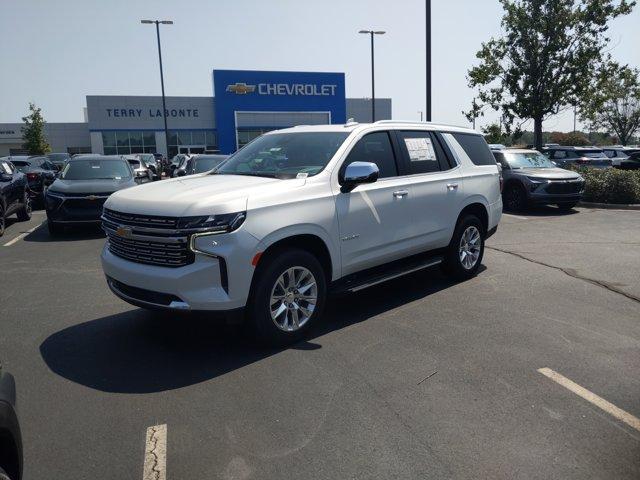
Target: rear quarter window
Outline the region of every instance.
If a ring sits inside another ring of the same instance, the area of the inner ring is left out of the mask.
[[[453,133],[452,135],[475,165],[496,165],[496,161],[485,140],[482,136],[478,135],[462,133]]]

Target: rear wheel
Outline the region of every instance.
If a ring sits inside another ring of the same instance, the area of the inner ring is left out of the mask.
[[[0,205],[0,237],[3,236],[5,229],[5,221],[6,223],[5,216],[5,211],[4,206],[1,202]]]
[[[23,198],[23,206],[17,213],[17,217],[19,221],[27,221],[31,219],[32,213],[31,199],[27,191],[25,190]]]
[[[503,203],[506,210],[518,212],[524,210],[527,204],[527,199],[526,194],[523,188],[516,184],[512,184],[507,187],[503,193]]]
[[[477,216],[470,214],[461,218],[458,223],[451,241],[447,249],[443,265],[443,270],[448,274],[457,279],[462,280],[473,277],[477,272],[481,264],[484,252],[484,242],[485,236],[484,229],[480,220]]]
[[[322,314],[326,297],[326,281],[323,269],[317,259],[307,251],[294,249],[276,253],[259,265],[248,306],[248,314],[260,341],[273,345],[284,345],[298,340]]]
[[[572,210],[577,204],[577,202],[573,202],[575,203],[567,203],[559,204],[557,205],[560,211],[566,212]]]

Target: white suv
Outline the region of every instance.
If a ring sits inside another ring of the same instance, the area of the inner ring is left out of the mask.
[[[144,308],[217,311],[245,314],[261,338],[275,344],[295,340],[321,316],[329,290],[355,291],[413,271],[440,264],[445,271],[463,280],[476,274],[482,260],[485,239],[496,231],[502,212],[498,167],[483,137],[470,129],[432,124],[382,121],[371,124],[304,126],[271,132],[255,139],[211,172],[143,185],[114,193],[106,202],[102,219],[107,238],[101,261],[110,289],[123,300]]]

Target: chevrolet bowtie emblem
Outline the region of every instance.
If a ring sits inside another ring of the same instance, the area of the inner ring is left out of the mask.
[[[228,85],[226,89],[227,92],[231,92],[237,94],[245,94],[254,92],[256,87],[255,85],[248,85],[245,83],[241,83],[239,82],[232,85]]]
[[[94,195],[90,195],[86,198],[89,200],[93,201],[97,199],[98,197]]]
[[[127,227],[123,227],[121,226],[117,228],[116,233],[119,236],[125,238],[130,238],[132,234],[132,229]]]

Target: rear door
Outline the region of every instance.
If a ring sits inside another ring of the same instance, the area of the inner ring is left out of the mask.
[[[5,175],[7,180],[0,180],[0,192],[5,199],[7,211],[12,207],[16,200],[16,192],[17,186],[16,177],[13,171],[8,162],[2,161],[0,163],[0,173]]]
[[[355,144],[340,167],[343,172],[347,165],[353,162],[373,162],[379,167],[379,178],[375,183],[359,185],[351,191],[344,193],[337,189],[336,194],[336,210],[338,218],[343,275],[349,274],[403,257],[412,249],[412,242],[415,236],[415,230],[411,220],[411,213],[409,204],[411,179],[399,175],[399,154],[392,144],[392,135],[387,131],[378,131],[364,134]]]
[[[415,247],[421,251],[444,247],[448,244],[452,236],[461,202],[464,197],[464,184],[460,168],[455,161],[444,141],[438,133],[419,130],[402,130],[397,132],[398,142],[407,173],[411,183],[411,193],[409,200],[411,219],[417,234]]]

